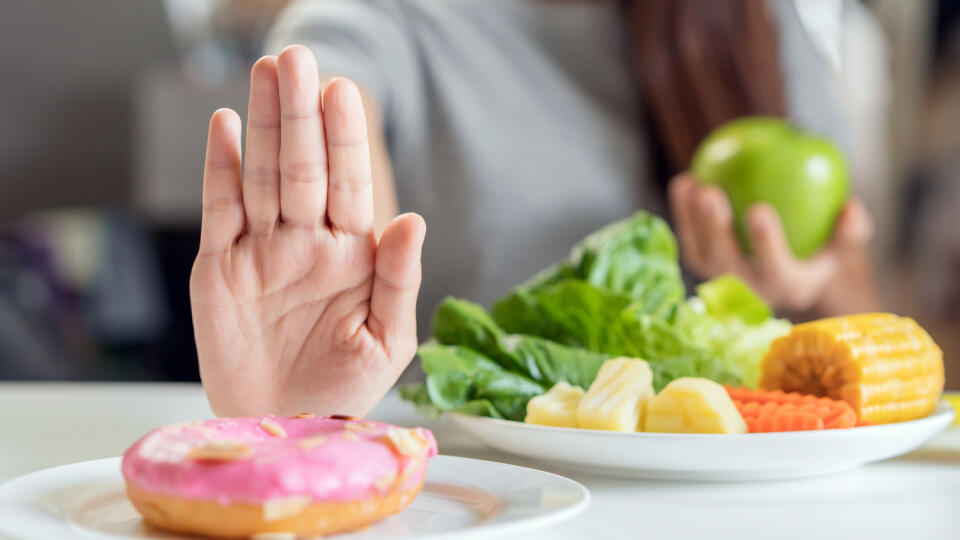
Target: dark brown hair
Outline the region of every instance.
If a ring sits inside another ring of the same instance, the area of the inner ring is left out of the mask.
[[[671,174],[686,169],[698,142],[714,128],[733,118],[746,115],[785,115],[785,101],[780,68],[776,26],[765,0],[625,0],[624,6],[632,46],[638,86],[647,116],[655,129],[659,144],[666,156]]]

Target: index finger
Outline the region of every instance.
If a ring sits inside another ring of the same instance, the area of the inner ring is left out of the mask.
[[[681,173],[673,178],[668,185],[668,197],[680,246],[680,253],[687,266],[699,272],[702,258],[691,213],[696,180],[688,173]]]
[[[757,203],[749,208],[747,214],[747,226],[751,244],[756,258],[756,263],[760,274],[764,279],[779,278],[785,274],[793,267],[795,260],[776,210],[767,203]]]

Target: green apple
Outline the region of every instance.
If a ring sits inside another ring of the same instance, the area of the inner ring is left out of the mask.
[[[708,135],[692,157],[691,171],[701,183],[720,186],[726,193],[732,206],[736,230],[746,250],[750,251],[748,236],[744,230],[747,211],[754,203],[769,202],[779,214],[789,244],[797,258],[806,258],[815,253],[830,240],[835,222],[847,199],[849,192],[849,175],[845,158],[830,141],[804,132],[782,119],[769,117],[744,117],[725,124]]]

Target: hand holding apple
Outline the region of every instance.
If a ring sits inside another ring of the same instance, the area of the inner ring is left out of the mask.
[[[834,225],[847,199],[849,191],[848,168],[844,157],[829,140],[801,131],[783,119],[770,117],[743,117],[718,127],[702,141],[693,157],[690,169],[696,179],[705,184],[718,186],[726,192],[733,210],[734,225],[745,248],[749,251],[751,246],[747,232],[746,214],[750,207],[762,201],[771,205],[779,216],[788,242],[794,254],[801,259],[812,256],[830,240]]]
[[[871,272],[862,268],[866,263],[866,246],[872,234],[872,222],[860,200],[852,199],[843,205],[827,246],[807,259],[798,259],[793,253],[776,210],[769,203],[757,203],[746,209],[744,233],[753,249],[753,256],[749,258],[742,248],[735,233],[733,211],[726,195],[718,186],[701,184],[689,172],[674,177],[669,186],[670,204],[680,245],[680,252],[686,266],[700,278],[708,279],[728,272],[740,276],[780,311],[807,312],[819,305],[821,314],[828,315],[849,311],[874,309]],[[837,302],[825,302],[829,297],[836,297]]]

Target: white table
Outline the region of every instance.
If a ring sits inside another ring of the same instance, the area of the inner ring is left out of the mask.
[[[684,538],[737,539],[855,539],[862,538],[904,540],[960,539],[960,430],[954,428],[917,452],[898,460],[872,465],[850,473],[814,479],[785,482],[714,484],[647,482],[600,477],[566,472],[549,464],[513,457],[485,448],[444,420],[427,423],[391,393],[370,416],[376,419],[405,425],[425,425],[435,431],[442,453],[508,462],[564,474],[588,486],[594,498],[590,507],[576,519],[534,535],[524,535],[528,539]],[[70,384],[0,383],[0,481],[42,468],[121,454],[139,435],[160,424],[212,416],[200,386],[187,384]]]

